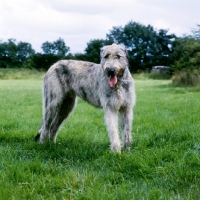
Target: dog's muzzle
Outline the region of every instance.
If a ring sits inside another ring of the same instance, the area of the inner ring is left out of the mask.
[[[110,76],[114,76],[115,74],[115,69],[113,68],[108,68],[107,70],[107,74],[110,78]]]
[[[108,81],[111,88],[114,88],[117,83],[117,77],[115,68],[107,68],[107,76],[109,77],[109,81]]]

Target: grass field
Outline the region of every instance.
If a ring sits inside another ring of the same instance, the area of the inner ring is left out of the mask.
[[[49,143],[42,145],[36,144],[33,139],[41,123],[41,79],[36,80],[0,80],[0,199],[7,200],[30,199],[78,199],[105,200],[153,199],[177,199],[200,200],[200,88],[174,88],[165,80],[136,80],[137,103],[134,110],[133,135],[134,142],[131,151],[119,154],[113,153],[109,150],[109,143],[102,110],[96,109],[79,99],[78,104],[73,114],[60,131],[56,145]]]

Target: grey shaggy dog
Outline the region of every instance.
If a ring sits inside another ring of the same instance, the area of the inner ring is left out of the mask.
[[[63,60],[59,61],[52,66],[49,69],[44,77],[43,88],[43,118],[41,127],[36,136],[35,141],[40,140],[40,143],[44,143],[49,137],[55,144],[58,130],[63,121],[66,120],[69,115],[72,111],[76,104],[76,95],[92,105],[99,108],[103,108],[105,115],[105,120],[111,145],[111,150],[115,152],[120,152],[121,148],[130,148],[132,140],[131,132],[132,128],[133,113],[133,109],[135,102],[135,97],[134,82],[128,68],[128,63],[127,52],[124,46],[113,44],[102,48],[101,49],[101,64],[97,64],[89,62],[70,60]],[[120,138],[118,132],[118,114],[119,112],[119,117],[121,132],[122,143],[120,145]]]

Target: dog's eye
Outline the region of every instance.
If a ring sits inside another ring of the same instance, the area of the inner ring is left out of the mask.
[[[119,60],[121,57],[120,55],[116,55],[116,56]]]
[[[109,54],[107,54],[103,57],[106,58],[110,57],[109,56]]]

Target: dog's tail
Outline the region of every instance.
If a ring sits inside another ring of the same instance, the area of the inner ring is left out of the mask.
[[[34,139],[36,143],[37,141],[38,143],[38,141],[40,138],[40,133],[38,132]]]
[[[35,143],[36,141],[37,143],[40,138],[42,128],[43,124],[43,121],[38,132],[34,139]]]

